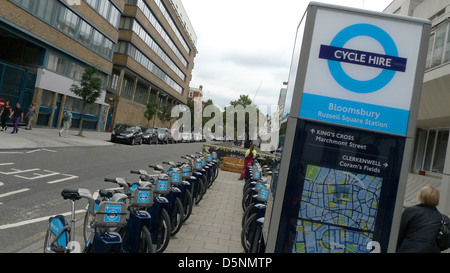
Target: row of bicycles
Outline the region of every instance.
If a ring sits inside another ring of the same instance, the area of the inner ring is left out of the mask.
[[[136,175],[136,181],[127,181],[123,178],[104,178],[105,182],[113,183],[119,186],[111,189],[102,189],[98,191],[98,198],[94,198],[90,190],[86,189],[64,189],[61,193],[63,199],[71,201],[71,215],[69,220],[61,214],[50,218],[44,242],[44,253],[68,253],[72,252],[95,253],[162,253],[168,247],[171,237],[178,233],[182,225],[190,216],[195,204],[199,204],[207,190],[213,183],[217,177],[219,171],[216,153],[198,153],[190,155],[182,156],[183,161],[175,163],[171,161],[156,165],[149,165],[152,171],[150,173],[145,170],[133,170],[129,172]],[[83,246],[75,237],[75,202],[81,199],[87,199],[88,205],[84,218],[83,229]]]
[[[245,183],[243,189],[242,206],[243,210],[241,238],[241,243],[243,248],[246,253],[264,253],[265,249],[265,245],[262,233],[267,202],[272,180],[272,169],[266,165],[262,166],[256,160],[253,165],[249,167],[245,177]]]

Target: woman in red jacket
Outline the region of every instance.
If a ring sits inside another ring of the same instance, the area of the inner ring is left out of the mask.
[[[256,157],[257,152],[254,149],[254,145],[252,144],[245,154],[244,166],[240,176],[239,180],[243,180],[247,171],[248,171],[249,166],[253,164],[254,160]]]

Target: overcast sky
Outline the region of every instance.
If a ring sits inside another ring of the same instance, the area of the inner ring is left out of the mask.
[[[283,88],[283,82],[288,80],[291,58],[297,27],[310,1],[301,0],[181,0],[198,37],[197,46],[198,53],[194,61],[193,77],[190,86],[198,88],[202,84],[205,101],[211,98],[216,105],[223,109],[230,101],[238,99],[240,94],[248,94],[256,105],[268,105],[277,104],[280,89]],[[383,11],[393,0],[324,0],[317,2],[322,2],[377,11]]]

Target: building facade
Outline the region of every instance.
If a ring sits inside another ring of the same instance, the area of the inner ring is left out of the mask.
[[[167,106],[169,110],[177,104],[186,104],[194,61],[197,51],[194,42],[190,37],[184,27],[184,23],[180,19],[173,1],[155,0],[148,1],[140,0],[126,0],[124,10],[119,25],[119,37],[113,60],[113,69],[107,88],[106,102],[112,104],[108,124],[109,129],[116,123],[131,123],[141,125],[153,125],[163,127],[170,125],[157,119],[155,124],[145,118],[144,114],[148,100],[157,100],[159,109],[163,111]]]
[[[394,0],[383,12],[428,19],[432,22],[432,28],[429,42],[425,72],[417,124],[417,130],[414,154],[413,160],[411,166],[411,172],[435,176],[442,179],[441,190],[441,195],[443,202],[442,209],[447,212],[450,212],[450,150],[449,141],[450,121],[450,50],[450,0],[442,0],[438,1],[434,0]]]
[[[143,113],[149,100],[156,99],[160,105],[186,103],[194,57],[197,53],[195,45],[183,27],[170,0],[141,0],[137,1],[123,0],[79,0],[75,1],[55,0],[1,0],[0,17],[0,97],[10,101],[13,106],[18,101],[26,111],[32,102],[36,105],[38,117],[35,123],[42,126],[59,127],[62,119],[62,114],[65,109],[72,108],[74,117],[72,127],[78,127],[81,116],[82,100],[70,91],[71,84],[79,80],[86,66],[93,66],[99,69],[102,82],[102,96],[93,104],[85,109],[83,128],[109,130],[117,122],[123,122],[144,125]]]

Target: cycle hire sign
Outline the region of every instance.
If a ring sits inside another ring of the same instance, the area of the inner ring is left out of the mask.
[[[301,102],[299,117],[309,119],[342,125],[405,136],[407,132],[418,58],[422,30],[420,25],[371,17],[355,13],[346,14],[326,9],[318,10],[311,43],[311,52],[309,59]]]

